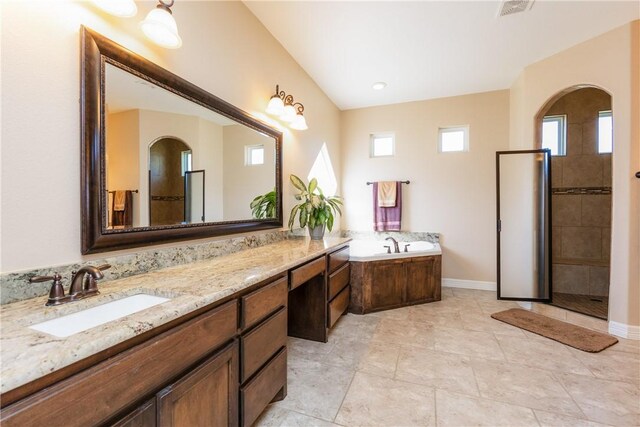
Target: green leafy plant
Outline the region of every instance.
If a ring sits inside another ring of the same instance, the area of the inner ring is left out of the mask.
[[[276,214],[276,194],[275,189],[265,194],[255,197],[250,204],[250,209],[251,207],[253,217],[257,219],[271,218],[275,218]]]
[[[301,228],[308,226],[311,230],[317,226],[326,224],[327,228],[331,231],[334,223],[334,216],[336,213],[341,215],[341,210],[342,200],[340,196],[325,196],[322,191],[317,185],[317,179],[313,177],[307,186],[300,178],[292,174],[290,180],[294,187],[301,192],[295,195],[295,199],[302,202],[294,206],[291,211],[288,226],[291,230],[297,217]]]

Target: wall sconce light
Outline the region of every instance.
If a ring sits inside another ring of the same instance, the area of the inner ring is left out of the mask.
[[[159,4],[154,9],[149,12],[144,21],[140,22],[140,26],[145,35],[151,40],[162,47],[175,49],[182,45],[182,41],[179,35],[176,22],[172,15],[171,7],[173,6],[175,0],[159,0]]]
[[[137,15],[137,7],[134,0],[93,0],[93,3],[98,7],[104,11],[112,15],[120,17],[131,17]]]
[[[309,128],[303,115],[304,107],[301,103],[297,102],[294,103],[294,99],[292,95],[287,95],[284,91],[280,91],[279,85],[276,85],[276,92],[270,99],[266,111],[267,113],[278,116],[283,122],[290,123],[289,127],[298,130],[305,130]]]
[[[297,103],[293,105],[295,106],[298,105],[296,115],[290,125],[291,128],[297,130],[307,130],[308,128],[306,121],[306,120],[303,115],[304,107],[301,103]]]

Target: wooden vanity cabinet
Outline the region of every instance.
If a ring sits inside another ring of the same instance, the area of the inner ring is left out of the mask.
[[[157,395],[157,425],[161,427],[218,426],[237,426],[238,408],[238,346],[236,340],[177,381],[160,391]]]
[[[332,328],[338,320],[348,309],[350,297],[350,275],[349,248],[348,246],[331,253],[327,256],[327,268],[329,273],[328,280],[328,295],[327,293],[328,309],[327,323],[328,328]]]
[[[241,298],[240,321],[240,426],[251,426],[270,402],[283,399],[286,395],[287,374],[286,351],[288,318],[287,314],[288,286],[287,276],[246,295]]]
[[[351,263],[351,284],[352,292],[349,311],[360,314],[441,300],[441,255],[436,256],[418,257]]]
[[[342,246],[336,250],[293,269],[289,273],[289,294],[288,308],[289,312],[288,329],[289,336],[321,342],[327,342],[329,329],[333,327],[339,318],[347,311],[349,303],[349,282],[350,278],[349,267],[349,246]]]

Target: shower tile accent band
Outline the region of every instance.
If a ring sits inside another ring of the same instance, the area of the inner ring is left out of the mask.
[[[612,187],[563,187],[561,188],[552,188],[552,194],[557,195],[582,195],[586,194],[595,195],[607,195],[612,193]]]

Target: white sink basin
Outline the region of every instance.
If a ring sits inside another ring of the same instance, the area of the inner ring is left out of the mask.
[[[58,337],[64,338],[126,316],[163,303],[171,299],[145,294],[137,294],[113,301],[78,312],[60,317],[30,326],[29,328]]]

